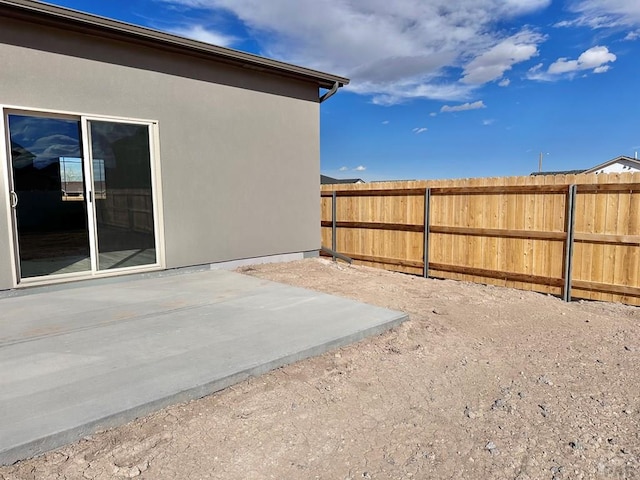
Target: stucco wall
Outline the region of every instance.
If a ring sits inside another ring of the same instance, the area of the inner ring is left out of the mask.
[[[267,255],[319,249],[319,109],[317,85],[210,62],[193,57],[82,35],[0,19],[0,104],[83,113],[156,120],[159,126],[166,267],[171,268]],[[0,181],[0,288],[10,288],[12,284],[6,214],[8,195]]]

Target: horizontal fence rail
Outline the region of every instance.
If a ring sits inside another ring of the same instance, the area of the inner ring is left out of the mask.
[[[499,285],[559,295],[565,299],[578,298],[640,304],[640,174],[617,174],[520,177],[346,185],[323,185],[321,193],[321,221],[323,244],[331,244],[332,249],[362,264],[414,274]]]

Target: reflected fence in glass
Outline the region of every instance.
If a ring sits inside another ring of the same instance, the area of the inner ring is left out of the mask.
[[[145,125],[92,120],[88,122],[91,142],[92,168],[96,227],[98,270],[102,270],[156,264],[157,260],[155,241],[151,163],[149,126]]]

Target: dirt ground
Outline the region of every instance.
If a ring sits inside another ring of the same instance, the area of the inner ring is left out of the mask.
[[[171,407],[35,459],[0,468],[0,479],[333,479],[543,479],[640,478],[640,308],[594,302],[565,303],[551,296],[467,283],[429,279],[312,259],[298,262],[242,268],[245,274],[313,289],[407,312],[411,319],[393,331],[260,376],[203,399]]]

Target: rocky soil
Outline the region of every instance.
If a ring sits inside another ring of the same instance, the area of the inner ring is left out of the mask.
[[[241,273],[323,291],[410,313],[410,320],[389,333],[254,378],[214,395],[190,403],[177,405],[40,457],[0,469],[0,479],[332,479],[640,479],[640,308],[594,302],[566,303],[547,295],[445,280],[429,279],[313,259],[297,262],[243,268]]]

